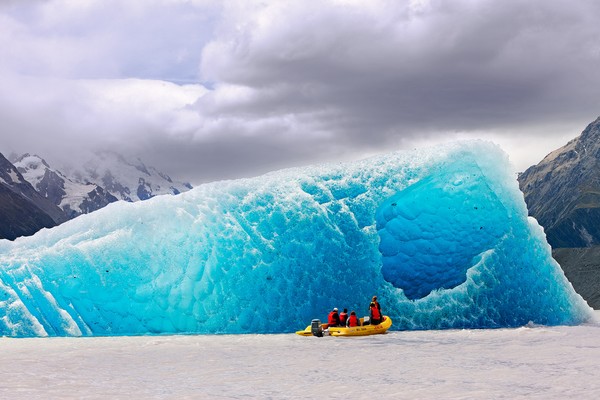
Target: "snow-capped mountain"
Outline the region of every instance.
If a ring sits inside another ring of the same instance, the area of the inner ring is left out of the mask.
[[[24,154],[13,163],[26,180],[33,185],[36,190],[43,196],[62,209],[68,218],[70,219],[82,214],[88,213],[99,209],[118,199],[114,196],[95,183],[85,182],[76,182],[65,176],[62,172],[52,168],[45,160],[36,155]]]
[[[132,162],[116,152],[108,151],[94,153],[93,158],[79,167],[66,167],[65,171],[72,180],[82,183],[92,182],[102,187],[119,199],[129,201],[145,200],[157,195],[168,194],[178,194],[193,188],[189,183],[178,182],[173,180],[167,175],[150,166],[146,166],[139,158]]]
[[[62,210],[36,191],[34,187],[26,180],[13,164],[0,153],[0,237],[12,240],[20,236],[28,236],[45,227],[51,227],[61,223],[67,219]]]
[[[0,154],[0,238],[14,239],[17,237],[31,235],[43,227],[51,227],[82,214],[92,212],[118,200],[132,201],[145,200],[160,194],[178,194],[192,188],[191,184],[174,181],[167,175],[151,167],[146,166],[140,159],[130,162],[116,152],[101,152],[93,155],[89,161],[79,166],[64,167],[59,169],[49,165],[44,159],[36,155],[25,154],[21,156],[12,155],[10,161]]]

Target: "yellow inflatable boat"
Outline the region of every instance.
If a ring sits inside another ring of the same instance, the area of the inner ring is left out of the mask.
[[[296,331],[296,334],[303,336],[322,336],[326,335],[333,336],[362,336],[378,334],[383,334],[391,327],[392,321],[390,317],[384,315],[384,319],[379,325],[362,325],[365,319],[361,317],[361,326],[351,327],[328,327],[328,324],[321,324],[319,320],[313,320],[311,324],[305,328],[305,330]]]

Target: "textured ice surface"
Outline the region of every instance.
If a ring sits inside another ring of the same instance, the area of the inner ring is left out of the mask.
[[[328,165],[278,171],[258,178],[206,184],[179,196],[160,196],[141,203],[115,203],[92,214],[82,216],[60,226],[14,242],[0,241],[0,334],[14,336],[138,334],[188,332],[209,333],[288,332],[304,327],[313,317],[324,318],[331,306],[346,307],[366,315],[369,298],[377,293],[385,313],[393,317],[395,329],[422,329],[519,326],[531,322],[542,324],[577,324],[590,318],[591,310],[575,292],[552,257],[541,227],[530,218],[505,154],[491,143],[467,142],[407,153],[397,153],[353,163]]]

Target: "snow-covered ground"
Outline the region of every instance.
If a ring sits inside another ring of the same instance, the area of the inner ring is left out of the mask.
[[[0,339],[0,399],[82,399],[89,398],[134,399],[274,399],[337,398],[450,399],[600,399],[600,323],[571,327],[526,327],[517,329],[422,331],[391,332],[385,335],[358,338],[302,337],[296,335],[148,336],[135,337]]]

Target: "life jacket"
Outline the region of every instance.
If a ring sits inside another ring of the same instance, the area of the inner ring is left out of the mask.
[[[343,312],[339,314],[340,322],[341,324],[345,325],[346,321],[348,317],[348,314]]]
[[[339,324],[339,316],[336,311],[331,311],[328,316],[328,325],[332,326],[335,325]]]
[[[360,324],[360,319],[355,315],[350,315],[348,321],[348,326],[350,327],[359,326]]]
[[[372,319],[376,320],[380,320],[381,318],[381,314],[376,304],[372,305],[374,306],[370,306]]]
[[[376,306],[378,310],[382,310],[381,309],[380,305],[377,300],[375,300],[371,302],[375,303]]]

